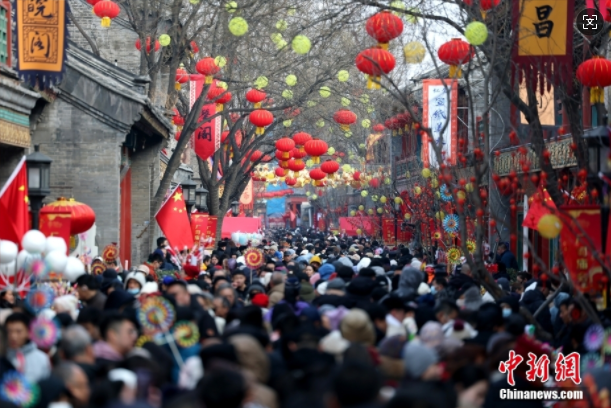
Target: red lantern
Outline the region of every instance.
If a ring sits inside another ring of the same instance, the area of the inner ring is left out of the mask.
[[[292,171],[297,173],[298,172],[299,172],[305,168],[305,165],[302,160],[296,160],[292,159],[288,161],[288,168]]]
[[[263,153],[261,151],[257,150],[256,150],[250,155],[249,159],[251,162],[255,162],[262,158],[263,157]]]
[[[287,186],[292,186],[296,185],[297,181],[297,179],[296,178],[288,177],[284,179]]]
[[[325,185],[324,180],[326,176],[326,172],[325,174],[320,168],[316,168],[311,170],[309,174],[311,179],[315,181],[315,186],[321,187]]]
[[[256,127],[256,134],[260,135],[264,134],[265,128],[273,123],[274,118],[272,113],[267,110],[263,109],[257,109],[250,113],[249,118],[250,122]]]
[[[380,185],[380,181],[378,179],[374,178],[373,178],[369,181],[369,185],[373,188],[378,188]]]
[[[334,179],[334,173],[336,173],[339,169],[339,165],[340,164],[335,161],[331,160],[326,160],[320,167],[320,168],[324,173],[328,174],[330,179]]]
[[[497,6],[500,4],[501,0],[480,0],[480,11],[482,16],[485,20],[487,11],[488,11]],[[473,5],[473,0],[463,0],[463,1],[466,5],[471,6]]]
[[[288,169],[289,167],[289,163],[288,165],[289,159],[293,158],[292,157],[292,151],[288,152],[288,157],[285,157],[285,152],[284,152],[277,150],[275,152],[275,156],[278,161],[281,168]]]
[[[182,65],[176,70],[175,81],[175,89],[177,90],[181,90],[181,84],[183,84],[189,81],[189,75]]]
[[[292,150],[295,146],[295,142],[291,139],[287,137],[284,137],[276,141],[275,145],[277,149],[278,150],[282,152],[283,152],[283,158],[286,159],[290,158],[290,154]]]
[[[266,99],[267,95],[265,92],[257,90],[258,89],[250,89],[246,94],[246,98],[249,102],[253,103],[255,108],[259,108],[261,107],[261,103]]]
[[[190,44],[191,53],[194,54],[198,53],[199,52],[199,48],[195,41],[191,41]]]
[[[363,51],[357,55],[355,62],[358,70],[368,75],[368,89],[380,89],[380,82],[382,74],[388,74],[394,69],[396,62],[395,57],[389,52],[379,47],[373,47]]]
[[[310,134],[303,132],[299,132],[292,136],[293,140],[301,152],[305,153],[304,144],[311,140],[312,140],[312,136]],[[302,156],[301,158],[305,157],[306,156]]]
[[[184,125],[184,119],[180,114],[176,108],[173,108],[174,115],[172,120],[173,124],[177,126],[181,130]]]
[[[101,27],[110,27],[112,19],[116,18],[120,12],[120,7],[115,3],[109,0],[104,0],[97,2],[94,6],[93,11],[101,20]]]
[[[45,212],[45,209],[56,211],[58,210],[63,211],[70,211],[71,215],[70,234],[73,235],[83,233],[89,230],[95,224],[95,214],[92,208],[85,204],[78,202],[73,199],[68,199],[61,197],[58,200],[47,205],[42,208],[41,212]]]
[[[611,62],[605,58],[600,56],[593,56],[591,59],[587,60],[580,64],[576,72],[576,76],[580,83],[590,88],[590,101],[592,104],[599,103],[604,103],[604,88],[611,85]]]
[[[412,123],[412,117],[410,113],[408,112],[405,112],[398,114],[397,117],[399,127],[404,129],[405,131],[409,131],[410,128]]]
[[[221,140],[220,140],[222,144],[229,144],[229,142],[228,137],[230,133],[230,131],[223,131],[221,135]]]
[[[382,133],[384,130],[384,125],[380,124],[375,124],[373,127],[373,131],[376,133]]]
[[[313,139],[305,143],[304,148],[307,154],[311,156],[314,163],[316,164],[320,163],[319,155],[320,156],[324,155],[328,150],[328,144],[322,140],[318,139]]]
[[[181,131],[177,131],[175,134],[175,141],[179,141],[181,135]]]
[[[353,175],[353,180],[356,181],[360,181],[360,179],[361,173],[359,171],[355,171]]]
[[[87,0],[88,1],[86,2],[92,6],[94,6],[100,1],[102,0]]]
[[[282,168],[276,168],[275,171],[276,176],[281,178],[284,177],[285,177],[285,170]]]
[[[450,69],[449,74],[451,78],[462,77],[462,72],[460,66],[470,61],[473,54],[473,49],[470,44],[458,38],[455,38],[441,45],[438,51],[438,56],[442,62],[450,65]]]
[[[217,112],[223,111],[223,105],[231,100],[231,93],[227,91],[223,88],[218,85],[218,81],[213,81],[209,88],[207,95],[207,99],[216,103],[216,108]]]
[[[151,38],[147,36],[146,41],[146,53],[150,55],[151,49]],[[139,37],[135,42],[135,46],[138,51],[141,51],[141,41]],[[160,44],[158,40],[155,40],[154,48],[155,52],[158,52],[160,48]]]
[[[307,154],[306,152],[299,149],[300,148],[295,147],[292,151],[293,157],[297,160],[299,160],[304,158],[308,155]]]
[[[210,57],[206,57],[196,63],[196,69],[200,74],[205,76],[205,84],[212,84],[213,76],[219,72],[220,68],[216,63],[214,58]]]
[[[333,118],[336,123],[340,124],[340,128],[345,132],[348,132],[350,129],[350,125],[354,124],[357,119],[357,115],[351,111],[347,109],[341,109],[335,113]]]
[[[378,41],[378,45],[387,51],[389,41],[398,37],[403,32],[403,23],[401,18],[388,11],[383,11],[378,13],[377,13],[368,19],[366,25],[366,30],[369,35]]]

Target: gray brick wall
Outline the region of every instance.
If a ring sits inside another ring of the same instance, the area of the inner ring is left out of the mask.
[[[2,188],[12,173],[23,156],[23,155],[28,153],[23,148],[19,148],[5,145],[1,145],[0,150],[0,189]]]
[[[92,11],[93,8],[87,3],[81,0],[69,0],[71,11],[74,17],[81,26],[95,42],[100,52],[100,56],[104,59],[113,63],[116,61],[117,66],[135,74],[139,74],[140,60],[140,53],[135,47],[135,42],[138,37],[135,32],[130,29],[123,15],[112,21],[110,28],[101,27],[100,20]],[[69,24],[70,39],[86,50],[91,51],[90,45],[74,25]]]
[[[120,195],[120,146],[126,136],[90,116],[59,98],[53,103],[45,107],[40,121],[32,133],[33,144],[40,144],[40,151],[53,159],[51,170],[51,195],[44,202],[50,202],[60,196],[71,197],[92,207],[96,214],[97,236],[97,244],[103,246],[111,242],[119,242]]]

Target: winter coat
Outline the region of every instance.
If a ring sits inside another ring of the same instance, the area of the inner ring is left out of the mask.
[[[408,297],[417,296],[417,292],[418,288],[425,278],[423,272],[409,266],[408,266],[403,269],[400,277],[399,284],[397,292],[401,297]]]
[[[535,315],[534,314],[545,301],[545,297],[541,291],[535,289],[524,292],[521,302],[523,306],[527,308],[531,314]],[[546,307],[537,315],[536,319],[543,329],[544,330],[551,334],[554,332],[553,327],[551,320],[551,315],[548,307]]]
[[[29,342],[19,349],[7,349],[7,358],[12,365],[19,370],[22,371],[28,381],[32,383],[37,383],[41,380],[45,379],[50,375],[51,369],[50,361],[47,355],[43,351],[39,350],[33,342]]]
[[[517,271],[519,268],[517,261],[514,255],[511,251],[507,250],[500,255],[496,254],[496,259],[497,263],[503,263],[506,267],[508,269],[512,269]]]
[[[284,283],[283,283],[273,287],[268,294],[269,298],[269,307],[270,309],[282,300],[284,299]]]

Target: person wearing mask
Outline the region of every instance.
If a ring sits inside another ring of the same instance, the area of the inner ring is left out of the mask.
[[[86,274],[79,277],[76,281],[79,299],[84,306],[88,307],[92,307],[99,310],[104,310],[104,308],[107,298],[100,290],[100,285],[94,276]]]
[[[22,372],[28,381],[35,383],[48,377],[51,371],[51,365],[48,357],[45,353],[38,349],[36,345],[30,341],[30,318],[25,313],[14,313],[7,317],[5,324],[7,339],[7,358],[17,371]]]
[[[125,290],[134,296],[138,296],[140,292],[144,286],[146,282],[145,277],[141,272],[135,271],[136,272],[131,272],[126,276],[125,283]]]

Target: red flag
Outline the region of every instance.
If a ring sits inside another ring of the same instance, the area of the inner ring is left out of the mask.
[[[24,156],[0,192],[0,221],[0,239],[8,240],[20,244],[22,237],[29,229],[29,222],[27,169]]]
[[[556,210],[555,204],[546,189],[543,189],[536,192],[531,198],[530,207],[523,221],[522,225],[525,227],[536,230],[539,220],[545,215],[552,213],[552,209]]]
[[[155,216],[156,220],[172,248],[177,248],[180,250],[192,248],[194,243],[191,227],[181,187],[177,186],[172,192],[168,198],[163,204]]]

